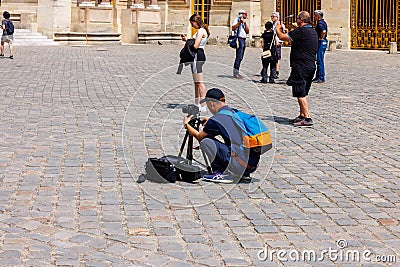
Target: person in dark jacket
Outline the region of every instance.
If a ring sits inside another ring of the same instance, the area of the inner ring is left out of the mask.
[[[181,74],[182,70],[184,65],[192,64],[195,58],[197,50],[194,48],[195,40],[193,39],[187,39],[184,46],[181,50],[180,53],[180,60],[177,72],[177,74]]]
[[[277,58],[275,57],[276,53],[275,52],[276,46],[273,39],[274,39],[273,23],[269,21],[265,23],[265,30],[261,37],[261,45],[263,49],[263,51],[267,51],[270,50],[271,52],[271,56],[267,58],[261,57],[262,62],[262,66],[263,66],[261,74],[262,78],[260,82],[263,83],[275,83],[274,79],[276,75],[276,68]],[[269,65],[270,67],[270,75],[268,80],[268,77],[267,72]]]

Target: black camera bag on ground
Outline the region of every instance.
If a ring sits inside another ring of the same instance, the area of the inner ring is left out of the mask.
[[[175,183],[178,179],[186,182],[192,182],[200,178],[201,178],[201,171],[200,167],[189,164],[189,160],[185,159],[186,158],[171,155],[167,155],[160,158],[149,158],[145,165],[146,173],[146,179],[158,183]]]
[[[162,158],[149,158],[145,165],[146,175],[145,175],[147,180],[158,183],[175,183],[179,175],[176,169],[173,164],[172,164],[164,157],[160,157]]]
[[[187,159],[186,158],[170,155],[165,156],[166,159],[173,164],[179,174],[182,181],[188,182],[192,182],[200,178],[201,178],[201,170],[199,166],[191,165]]]

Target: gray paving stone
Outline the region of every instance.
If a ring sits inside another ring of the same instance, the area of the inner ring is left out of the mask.
[[[21,261],[19,259],[13,258],[7,258],[9,257],[4,258],[0,257],[0,261],[1,261],[3,266],[17,266],[21,265]]]
[[[266,233],[277,233],[278,231],[278,229],[276,227],[272,226],[254,226],[254,228],[256,232],[261,234]]]
[[[205,243],[206,241],[205,237],[201,235],[187,235],[189,236],[184,236],[183,239],[185,242],[192,243]]]
[[[85,261],[84,266],[89,267],[108,267],[110,264],[106,262],[86,262]]]
[[[169,103],[183,103],[193,96],[193,82],[189,71],[177,77],[173,65],[181,45],[164,45],[155,50],[152,45],[134,46],[101,46],[18,47],[19,54],[9,66],[14,76],[13,81],[3,80],[0,101],[0,125],[3,150],[0,154],[0,246],[3,252],[20,253],[16,258],[0,258],[2,265],[19,266],[65,265],[76,266],[167,266],[220,265],[279,266],[279,262],[262,262],[257,259],[257,252],[265,241],[274,249],[294,247],[316,249],[333,246],[338,238],[345,238],[352,248],[368,248],[381,252],[396,251],[399,234],[399,193],[400,157],[395,145],[400,133],[396,123],[399,107],[396,97],[398,76],[390,75],[398,64],[398,59],[380,52],[338,50],[326,53],[327,83],[312,85],[309,98],[314,128],[296,129],[284,122],[297,115],[297,104],[284,82],[289,74],[289,47],[284,47],[279,83],[267,86],[250,82],[259,72],[259,49],[248,47],[240,70],[250,78],[237,81],[229,78],[234,55],[225,47],[207,46],[207,62],[205,66],[206,87],[219,86],[226,88],[229,104],[240,109],[257,112],[273,133],[275,150],[263,155],[253,183],[234,185],[217,185],[200,181],[194,184],[173,184],[135,183],[136,178],[144,171],[144,164],[149,154],[158,157],[163,153],[177,154],[183,136],[180,132],[182,111],[166,108]],[[334,266],[333,261],[315,264],[306,263],[302,266]],[[380,119],[372,124],[367,124],[370,114],[379,114]],[[168,246],[168,238],[171,244],[179,244],[183,251],[173,251]],[[159,254],[160,243],[167,250]],[[372,80],[366,73],[375,73]],[[294,262],[284,266],[297,266]],[[53,250],[57,253],[50,259]]]

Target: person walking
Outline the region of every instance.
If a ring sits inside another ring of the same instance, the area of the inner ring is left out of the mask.
[[[297,28],[288,33],[284,33],[282,27],[279,22],[277,22],[276,29],[276,33],[281,40],[291,42],[292,46],[291,45],[290,62],[291,72],[286,84],[292,87],[292,95],[297,98],[300,109],[300,115],[294,119],[294,126],[312,126],[313,122],[310,115],[307,97],[311,86],[313,77],[316,69],[316,57],[318,45],[318,36],[316,31],[312,28],[310,16],[307,11],[301,11],[296,18]]]
[[[1,39],[1,52],[0,57],[4,57],[4,42],[8,43],[10,52],[10,54],[9,58],[11,59],[15,58],[13,56],[13,41],[14,25],[12,21],[10,19],[10,13],[4,10],[3,14],[3,18],[1,28],[2,26],[3,32]]]
[[[238,46],[236,49],[236,54],[234,63],[233,76],[235,78],[239,78],[237,79],[244,78],[239,73],[241,62],[243,59],[246,46],[246,38],[249,33],[249,28],[246,21],[247,17],[247,11],[243,10],[239,10],[239,15],[234,21],[231,28],[236,33],[234,34],[238,36]]]
[[[276,73],[274,77],[275,79],[279,78],[280,67],[280,63],[282,55],[281,49],[283,45],[284,41],[283,41],[277,37],[276,38],[276,50],[278,58],[277,57],[276,68]],[[275,34],[276,32],[276,24],[279,20],[279,12],[272,12],[271,16],[271,20],[273,24],[273,30]],[[286,29],[284,24],[282,23],[281,25],[283,29],[283,30],[286,34]]]
[[[317,67],[316,76],[313,80],[314,83],[324,83],[325,81],[324,57],[327,46],[328,43],[326,38],[327,38],[328,27],[323,17],[324,15],[322,11],[320,10],[315,10],[314,13],[315,19],[317,20],[317,24],[315,28],[316,31],[318,35],[318,40],[317,61]]]
[[[273,31],[273,23],[269,21],[265,23],[265,30],[261,37],[261,44],[263,51],[267,51],[269,50],[271,54],[271,56],[267,58],[261,57],[262,65],[263,67],[261,73],[262,78],[260,82],[263,83],[275,83],[274,78],[275,80],[276,72],[276,66],[277,58],[275,58],[276,53],[275,51],[277,48],[275,44],[275,40],[274,39],[275,35]],[[270,68],[270,76],[267,75],[268,67]]]
[[[206,60],[204,49],[208,40],[210,33],[208,27],[204,23],[200,15],[194,13],[189,19],[191,26],[197,30],[193,36],[194,42],[193,47],[196,51],[195,55],[194,60],[191,64],[192,74],[195,87],[195,96],[194,103],[199,106],[201,111],[206,111],[206,106],[201,106],[199,102],[205,97],[206,93],[206,89],[204,83],[203,70],[203,66]],[[182,40],[186,42],[186,36],[182,36]]]

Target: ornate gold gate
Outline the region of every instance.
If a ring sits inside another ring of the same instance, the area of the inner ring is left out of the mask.
[[[390,45],[390,42],[397,42],[399,48],[400,43],[399,36],[400,35],[399,16],[400,0],[351,0],[351,48],[378,49],[388,49]]]
[[[285,25],[288,30],[289,31],[295,28],[295,27],[292,23],[296,22],[296,18],[297,14],[301,11],[308,11],[310,14],[312,21],[313,19],[315,9],[316,10],[321,9],[321,0],[277,0],[277,11],[280,13],[281,19]],[[286,17],[290,15],[293,14],[293,17],[289,18]]]

